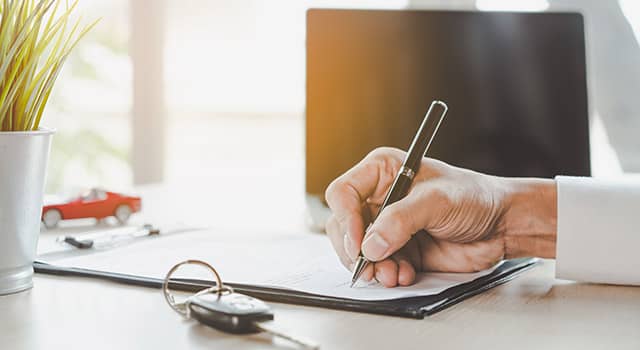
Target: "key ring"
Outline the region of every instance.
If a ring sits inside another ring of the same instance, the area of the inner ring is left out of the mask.
[[[165,299],[171,308],[178,313],[187,318],[190,318],[189,306],[191,298],[210,293],[216,293],[219,297],[226,293],[232,293],[234,292],[232,287],[224,285],[220,276],[215,268],[206,262],[199,260],[186,260],[176,264],[172,267],[164,278],[162,290]],[[196,293],[181,303],[176,303],[174,296],[169,292],[170,277],[183,265],[199,265],[204,267],[213,272],[216,280],[216,285],[202,290]]]

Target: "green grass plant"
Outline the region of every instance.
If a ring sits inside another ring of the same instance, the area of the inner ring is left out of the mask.
[[[62,6],[62,0],[0,0],[0,131],[24,131],[37,130],[55,82],[67,58],[80,39],[97,24],[98,20],[81,28],[81,18],[73,21],[70,16],[78,4],[78,0],[70,4],[66,0]]]

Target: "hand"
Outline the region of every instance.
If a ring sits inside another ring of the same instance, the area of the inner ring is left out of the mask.
[[[380,148],[373,151],[358,164],[331,183],[326,192],[326,199],[332,211],[326,230],[341,261],[347,268],[352,269],[361,247],[364,254],[371,262],[361,277],[368,281],[374,277],[386,287],[411,285],[414,281],[416,273],[421,271],[472,272],[489,268],[502,259],[521,256],[555,257],[556,193],[554,180],[501,178],[454,167],[436,160],[424,158],[406,197],[384,209],[365,234],[365,229],[378,212],[386,194],[403,162],[406,153],[393,148]]]

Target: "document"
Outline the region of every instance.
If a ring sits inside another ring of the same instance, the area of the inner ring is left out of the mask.
[[[316,233],[300,233],[274,234],[267,232],[249,234],[238,232],[217,232],[213,229],[193,232],[179,233],[165,236],[149,237],[126,246],[79,256],[72,256],[46,261],[54,264],[152,277],[163,278],[173,265],[183,260],[194,259],[204,260],[215,267],[225,282],[231,282],[289,289],[320,295],[358,300],[387,300],[436,294],[448,288],[477,278],[490,273],[493,269],[467,274],[435,273],[419,273],[415,284],[408,287],[386,288],[376,282],[360,281],[354,288],[350,288],[351,273],[341,265],[327,237]],[[203,274],[196,277],[201,278],[208,275]]]

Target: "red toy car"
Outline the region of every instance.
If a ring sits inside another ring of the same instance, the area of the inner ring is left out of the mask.
[[[118,221],[123,224],[127,222],[132,213],[139,212],[141,208],[141,198],[121,194],[97,189],[92,189],[83,195],[61,204],[51,204],[43,206],[42,215],[42,221],[47,228],[52,228],[56,227],[60,220],[64,220],[86,218],[91,218],[102,219],[111,216],[115,216]]]

